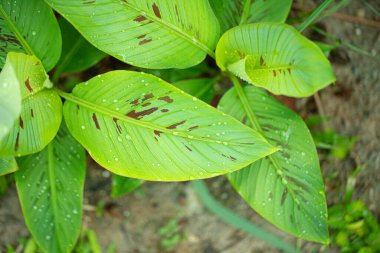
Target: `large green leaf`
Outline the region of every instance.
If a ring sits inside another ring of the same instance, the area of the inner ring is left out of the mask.
[[[218,79],[214,78],[200,78],[198,79],[189,79],[180,81],[173,83],[173,85],[189,94],[201,99],[203,101],[207,103],[210,103],[215,94],[214,86]]]
[[[247,99],[244,103],[239,98],[237,91],[233,88],[225,94],[220,103],[219,108],[252,127],[249,114],[252,113],[257,120],[257,123],[262,130],[264,135],[272,145],[280,146],[281,150],[267,157],[262,159],[239,171],[229,174],[229,180],[242,197],[261,215],[283,230],[304,239],[326,243],[328,239],[326,202],[323,181],[321,175],[317,153],[311,134],[300,117],[295,113],[258,88],[247,86],[243,91]]]
[[[86,165],[85,153],[83,148],[73,138],[68,132],[66,128],[62,126],[56,137],[42,152],[28,156],[19,159],[20,170],[16,174],[16,183],[20,201],[26,223],[31,233],[38,244],[44,252],[69,253],[74,246],[80,232],[81,221],[82,217],[82,199],[85,176]]]
[[[62,53],[55,72],[54,75],[56,76],[62,73],[74,73],[82,71],[94,65],[102,59],[106,55],[104,53],[93,46],[86,40],[82,37],[78,31],[69,23],[65,19],[61,18],[59,22],[62,34]]]
[[[62,93],[66,100],[64,107],[64,117],[70,131],[73,135],[89,152],[92,157],[102,166],[117,174],[128,177],[148,180],[171,181],[188,180],[215,176],[239,169],[277,150],[266,142],[264,138],[255,131],[245,126],[233,118],[204,103],[156,77],[148,74],[128,71],[114,71],[97,77],[76,86],[72,95]]]
[[[17,80],[16,72],[12,65],[11,58],[8,58],[6,63],[3,69],[0,74],[0,142],[10,131],[15,121],[19,118],[21,111],[21,94],[19,82]]]
[[[53,139],[59,128],[62,116],[62,102],[55,90],[50,89],[52,86],[44,69],[40,61],[34,56],[28,56],[21,53],[9,53],[7,59],[7,65],[2,71],[6,74],[10,68],[15,72],[15,76],[9,80],[14,85],[18,85],[21,90],[22,101],[21,114],[19,118],[13,125],[11,130],[0,142],[0,157],[6,157],[26,155],[40,151]]]
[[[292,0],[210,0],[210,3],[215,13],[219,20],[222,33],[231,28],[242,24],[258,22],[284,22],[288,16],[292,2]]]
[[[144,183],[144,181],[139,179],[129,178],[113,174],[112,177],[112,197],[115,198],[125,195],[139,187]]]
[[[335,78],[330,64],[322,52],[315,44],[304,37],[294,28],[285,24],[263,23],[259,23],[236,27],[226,32],[222,37],[218,44],[216,52],[217,62],[218,66],[224,70],[228,70],[242,79],[257,86],[262,87],[276,94],[281,94],[296,97],[302,97],[311,95],[318,90],[323,88],[335,81]]]
[[[21,52],[36,56],[40,59],[47,71],[51,70],[58,61],[61,51],[61,35],[59,27],[52,10],[44,1],[38,0],[11,0],[13,1],[2,0],[0,3],[0,70],[3,66],[8,52]]]
[[[46,0],[52,7],[60,13],[81,32],[83,36],[99,49],[123,61],[136,66],[150,68],[186,68],[200,63],[207,54],[213,55],[213,50],[219,37],[219,24],[208,2],[204,0],[194,0],[190,1],[180,0],[103,0],[89,1],[67,0]]]
[[[7,174],[12,173],[18,170],[18,167],[15,159],[13,158],[0,158],[0,177]]]

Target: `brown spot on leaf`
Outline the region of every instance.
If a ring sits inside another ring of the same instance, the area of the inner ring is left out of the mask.
[[[154,13],[156,16],[156,17],[161,18],[161,16],[160,11],[157,5],[156,4],[155,2],[152,6]]]
[[[291,68],[286,69],[288,70],[289,74],[291,74]]]
[[[157,99],[159,100],[166,101],[168,103],[172,103],[173,101],[173,99],[168,96],[164,96]]]
[[[147,94],[146,94],[142,100],[141,103],[145,102],[145,101],[154,97],[155,96],[151,93]]]
[[[19,134],[20,134],[18,131],[16,138],[15,147],[15,151],[17,151],[19,147]]]
[[[134,110],[133,110],[126,114],[126,116],[136,119],[138,119],[138,120],[147,115],[149,115],[158,110],[158,108],[156,107],[151,107],[153,108],[149,108],[149,109],[138,112],[137,112]]]
[[[22,117],[20,115],[19,120],[19,124],[22,129],[24,129],[24,125]]]
[[[138,36],[137,39],[141,39],[145,37],[147,35],[145,34]]]
[[[114,117],[113,120],[115,122],[117,130],[119,133],[120,135],[122,132],[122,130],[119,124],[117,123],[118,119]]]
[[[94,122],[97,129],[100,129],[99,123],[95,113],[93,113],[92,118]]]
[[[161,112],[165,112],[163,113],[170,111],[167,109],[161,109]]]
[[[139,103],[139,98],[138,98],[134,100],[129,104],[135,105],[138,105]]]
[[[260,56],[260,65],[264,65],[264,60],[262,56]]]
[[[30,109],[31,117],[34,118],[34,113],[33,109]]]
[[[273,69],[273,76],[276,77],[276,73],[277,74],[275,69],[274,71]]]
[[[140,15],[133,20],[136,22],[141,22],[146,20],[147,18],[144,16]]]
[[[191,127],[187,130],[190,131],[191,131],[199,127],[200,126],[196,125]]]
[[[288,190],[286,189],[284,189],[281,200],[281,207],[283,205],[287,196],[288,192]]]
[[[29,91],[29,92],[33,92],[33,89],[30,84],[29,79],[29,78],[25,81],[25,85]]]
[[[242,120],[242,123],[245,124],[247,123],[247,116],[244,116]]]
[[[171,126],[165,127],[168,129],[176,129],[177,127],[178,126],[183,124],[187,121],[184,120],[184,121],[179,122],[175,124],[169,125]]]
[[[164,132],[158,130],[154,130],[154,134],[158,136],[159,138],[160,136],[160,134]],[[157,139],[156,138],[156,140],[157,140]]]
[[[151,103],[149,102],[141,105],[143,106],[141,107],[145,107],[151,105]]]
[[[192,149],[186,145],[185,146],[191,153],[192,151]]]
[[[152,39],[145,39],[141,41],[140,40],[139,45],[143,45],[148,43],[152,41]]]
[[[83,0],[83,4],[92,4],[96,2],[96,0]]]

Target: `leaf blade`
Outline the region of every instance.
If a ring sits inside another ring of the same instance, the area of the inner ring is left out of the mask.
[[[15,159],[13,157],[11,158],[0,158],[0,177],[14,172],[18,170],[18,166]]]
[[[144,182],[143,180],[131,178],[124,177],[114,174],[112,176],[112,184],[111,195],[113,198],[117,198],[121,196],[125,195],[131,192],[141,186]]]

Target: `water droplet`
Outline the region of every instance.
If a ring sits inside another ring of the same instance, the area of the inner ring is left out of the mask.
[[[81,127],[84,131],[85,127],[83,124]]]
[[[3,86],[4,88],[8,87],[9,84],[5,82],[4,84],[3,82]]]
[[[189,135],[188,134],[188,138],[193,139],[194,137],[195,136]]]
[[[32,35],[35,36],[36,34],[36,32],[34,31],[32,31]]]
[[[119,142],[122,142],[122,139],[119,135],[118,138],[117,138]]]
[[[195,97],[192,98],[193,101],[197,101],[198,99]]]
[[[125,138],[128,140],[131,140],[131,138],[129,134],[126,134]]]
[[[51,236],[50,235],[46,235],[45,239],[46,237],[46,240],[50,240],[51,238]]]
[[[301,155],[304,156],[305,156],[305,152],[301,152]]]
[[[116,157],[113,159],[116,161],[120,160]]]

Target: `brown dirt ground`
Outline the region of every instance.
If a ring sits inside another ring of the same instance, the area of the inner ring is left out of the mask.
[[[84,224],[97,232],[100,243],[104,249],[112,242],[117,242],[118,252],[133,253],[146,253],[167,252],[160,245],[161,238],[158,232],[161,227],[174,218],[179,219],[179,225],[183,238],[173,252],[180,253],[218,253],[280,252],[266,243],[246,235],[221,221],[203,207],[189,183],[147,183],[138,191],[115,200],[109,198],[110,181],[109,174],[95,164],[91,164],[86,184],[85,201]],[[338,179],[326,184],[328,205],[335,203],[342,194],[340,187],[345,184],[348,175],[356,166],[366,164],[366,169],[359,174],[354,198],[363,200],[374,214],[379,218],[380,214],[380,133],[380,68],[379,62],[343,48],[332,58],[337,79],[337,85],[326,88],[320,94],[326,115],[331,117],[334,128],[341,134],[359,137],[358,141],[348,158],[342,161],[327,159],[322,160],[322,169],[325,177],[338,170],[339,174]],[[338,18],[330,17],[323,20],[322,24],[326,27],[328,32],[345,41],[349,41],[380,56],[380,28],[346,21]],[[17,199],[14,185],[0,201],[0,251],[7,244],[15,244],[17,238],[28,236]],[[223,177],[207,180],[209,188],[223,204],[260,226],[264,227],[289,242],[295,244],[296,239],[278,230],[253,212],[232,189]],[[379,18],[372,14],[361,2],[356,0],[340,12],[353,16],[364,15],[365,18],[374,20]],[[96,206],[100,199],[106,203],[104,215],[98,218],[89,207]],[[310,252],[319,248],[317,244],[300,242],[302,252]],[[372,0],[371,3],[380,9],[379,2]],[[308,104],[312,99],[304,100],[297,104]],[[325,252],[338,252],[333,247]]]

